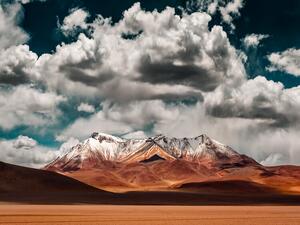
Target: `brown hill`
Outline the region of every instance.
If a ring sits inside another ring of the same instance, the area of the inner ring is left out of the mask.
[[[0,162],[0,202],[12,202],[45,203],[98,203],[97,198],[109,197],[111,194],[93,187],[71,178],[53,172],[29,168],[9,164]]]
[[[183,184],[216,181],[227,181],[238,180],[257,183],[263,185],[273,188],[285,193],[291,193],[296,192],[300,193],[300,167],[293,166],[265,167],[258,164],[244,165],[229,164],[211,167],[204,162],[202,163],[183,160],[163,160],[156,157],[154,161],[145,161],[133,163],[127,163],[105,162],[101,165],[93,168],[79,169],[75,171],[65,172],[59,171],[59,172],[95,187],[106,190],[116,192],[143,190],[164,189],[175,189]]]
[[[231,181],[214,182],[208,183],[185,184],[178,188],[174,189],[155,191],[136,191],[124,193],[111,193],[100,190],[65,176],[58,174],[52,172],[16,166],[0,162],[0,202],[5,203],[46,204],[104,204],[145,205],[236,205],[267,204],[272,205],[276,204],[285,205],[300,205],[300,198],[298,195],[284,194],[265,186],[249,182]]]

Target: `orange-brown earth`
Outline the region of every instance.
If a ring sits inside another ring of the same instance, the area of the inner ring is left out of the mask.
[[[12,165],[4,163],[0,163],[0,202],[30,204],[103,204],[126,205],[226,205],[300,205],[300,195],[296,192],[284,192],[280,190],[266,185],[248,181],[235,180],[219,181],[195,182],[187,182],[175,188],[157,187],[151,186],[151,188],[146,187],[134,188],[130,190],[123,189],[123,193],[114,193],[101,190],[71,178],[53,172],[27,168]]]
[[[116,192],[132,190],[167,189],[175,189],[180,187],[185,184],[191,183],[240,180],[263,185],[268,188],[272,188],[278,191],[286,193],[300,192],[300,167],[292,166],[264,167],[258,164],[246,166],[232,166],[221,168],[217,166],[210,167],[204,164],[182,160],[158,160],[153,162],[141,163],[120,163],[106,162],[96,168],[81,169],[69,172],[63,172],[63,174],[100,189]]]
[[[22,224],[35,225],[39,224],[52,225],[121,225],[179,225],[241,225],[239,224],[248,225],[260,224],[267,225],[300,225],[300,206],[287,206],[283,207],[279,206],[112,206],[110,205],[102,206],[80,205],[82,206],[42,205],[0,205],[0,225],[8,224],[13,225]]]

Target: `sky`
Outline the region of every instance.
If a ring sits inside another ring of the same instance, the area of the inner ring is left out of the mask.
[[[122,1],[112,0],[107,2],[92,0],[0,0],[0,160],[15,164],[38,168],[51,161],[67,149],[90,136],[95,131],[127,138],[141,138],[162,133],[171,137],[194,137],[204,133],[241,153],[246,154],[265,165],[300,164],[300,112],[300,29],[300,2],[296,0],[279,1],[257,0],[200,0]]]

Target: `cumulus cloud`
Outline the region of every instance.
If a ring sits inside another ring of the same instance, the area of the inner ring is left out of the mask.
[[[91,113],[95,112],[95,108],[94,106],[87,103],[81,103],[77,108],[78,111],[83,112]]]
[[[11,140],[0,140],[0,149],[1,147],[0,155],[1,161],[18,165],[31,167],[36,168],[40,168],[56,158],[58,156],[58,152],[53,149],[49,148],[39,145],[36,141],[29,137],[25,136],[19,136],[18,138]]]
[[[222,16],[224,22],[230,25],[232,29],[235,29],[235,27],[233,23],[232,24],[234,17],[239,16],[240,16],[240,10],[243,6],[243,0],[234,0],[224,5],[226,6],[221,6],[219,9]]]
[[[18,24],[22,17],[22,7],[21,5],[16,3],[17,4],[0,4],[0,34],[1,32],[0,39],[0,51],[11,46],[25,43],[29,38],[28,34],[23,31],[18,25]]]
[[[38,57],[35,53],[31,52],[28,45],[19,45],[15,46],[12,46],[7,49],[0,51],[0,83],[5,84],[17,85],[23,83],[30,82],[31,71]]]
[[[36,63],[35,74],[36,79],[46,85],[50,90],[54,90],[67,95],[78,96],[95,96],[118,101],[125,101],[181,97],[183,98],[193,96],[202,97],[202,92],[212,91],[222,83],[238,83],[246,77],[242,62],[235,49],[230,45],[227,35],[220,26],[214,26],[210,31],[207,24],[212,18],[205,13],[195,13],[179,17],[173,8],[167,8],[161,12],[149,12],[142,10],[140,4],[136,3],[131,8],[124,12],[124,18],[113,25],[110,20],[99,17],[89,25],[93,30],[90,38],[80,33],[78,40],[72,44],[58,46],[55,53],[42,55]],[[134,35],[134,38],[129,38],[125,35]]]
[[[269,60],[271,64],[267,69],[272,72],[273,71],[280,71],[296,76],[300,76],[300,49],[291,48],[282,52],[273,53],[269,55],[268,56],[268,60]]]
[[[37,144],[37,142],[33,139],[26,136],[21,135],[13,142],[13,146],[17,149],[22,148],[26,149],[30,149],[34,148]]]
[[[250,34],[248,35],[242,40],[244,45],[246,49],[252,47],[254,48],[258,47],[258,46],[262,40],[268,38],[269,36],[270,35],[260,34]]]
[[[299,121],[299,117],[298,112],[300,108],[300,88],[285,89],[281,83],[267,80],[266,77],[258,76],[255,78],[247,81],[237,88],[229,90],[225,87],[207,95],[205,99],[205,105],[208,113],[216,117],[237,117],[253,119],[262,119],[271,124],[277,126],[288,126],[296,121]]]
[[[159,123],[170,118],[175,117],[179,112],[178,107],[171,106],[167,106],[160,100],[150,100],[146,101],[137,101],[129,103],[130,104],[115,103],[107,101],[101,104],[102,109],[88,118],[81,118],[77,119],[74,123],[61,133],[61,135],[57,138],[60,140],[65,140],[70,137],[75,137],[81,139],[88,137],[92,132],[96,131],[113,134],[120,135],[132,133],[137,130],[142,129],[146,126],[152,123]]]
[[[65,35],[69,35],[75,32],[76,30],[81,29],[87,29],[88,27],[86,21],[89,16],[89,13],[86,11],[82,9],[79,9],[75,8],[71,10],[70,15],[64,18],[63,23],[60,27],[60,28]]]
[[[15,127],[22,125],[35,126],[39,126],[48,123],[53,123],[60,112],[57,107],[61,102],[65,101],[65,98],[54,93],[48,92],[43,92],[37,89],[27,86],[22,85],[15,88],[4,89],[0,89],[0,128],[5,130],[9,130]]]
[[[243,7],[244,5],[244,0],[233,0],[229,1],[223,0],[191,0],[187,2],[187,10],[189,11],[193,11],[197,10],[208,13],[208,14],[213,15],[219,12],[221,16],[222,21],[230,26],[232,32],[235,28],[235,24],[234,26],[233,21],[235,18],[240,16],[240,11]]]

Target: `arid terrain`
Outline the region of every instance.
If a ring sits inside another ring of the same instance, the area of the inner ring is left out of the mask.
[[[298,192],[289,192],[285,193],[264,185],[248,181],[235,180],[193,183],[187,183],[178,188],[174,188],[142,189],[132,189],[124,191],[120,193],[106,191],[93,187],[74,179],[54,172],[34,169],[17,166],[4,163],[0,163],[0,202],[27,204],[58,204],[62,205],[69,204],[94,204],[117,205],[300,205],[300,196]]]
[[[91,137],[85,145],[79,145],[71,149],[68,153],[42,169],[33,169],[0,162],[0,224],[26,224],[30,225],[39,224],[53,225],[64,224],[110,225],[153,224],[163,225],[206,224],[214,225],[223,224],[243,224],[296,225],[300,224],[300,168],[296,166],[265,167],[249,157],[237,153],[228,147],[206,138],[200,137],[199,153],[195,158],[173,157],[174,149],[168,150],[169,142],[164,149],[160,147],[151,140],[144,141],[141,148],[125,157],[126,161],[121,161],[103,158],[109,156],[105,151],[115,144],[111,140],[99,136],[97,140]],[[102,148],[99,144],[105,144],[106,148]],[[123,143],[119,142],[124,153]]]
[[[241,224],[248,225],[262,224],[267,225],[300,225],[300,206],[288,206],[284,207],[274,206],[113,206],[109,205],[105,206],[97,206],[83,205],[79,206],[51,205],[0,205],[0,224],[11,225],[23,224],[32,225],[42,224],[49,225],[133,225],[137,225],[141,224],[146,225],[200,225],[237,225]]]

